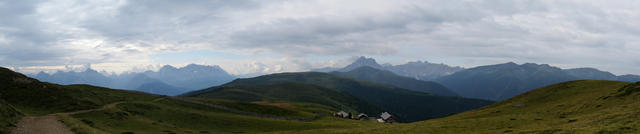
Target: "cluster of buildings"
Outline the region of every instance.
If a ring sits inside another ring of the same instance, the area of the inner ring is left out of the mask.
[[[336,117],[348,119],[359,120],[366,121],[370,121],[370,119],[368,115],[363,113],[361,113],[355,116],[349,112],[341,111],[334,114],[335,118]],[[395,117],[389,113],[388,112],[384,112],[380,114],[380,118],[375,118],[375,121],[382,123],[391,123],[395,122]]]

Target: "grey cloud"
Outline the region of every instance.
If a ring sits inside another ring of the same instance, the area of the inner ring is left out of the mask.
[[[403,43],[410,37],[426,35],[430,34],[440,26],[446,23],[472,23],[492,15],[507,15],[519,13],[526,13],[547,10],[544,3],[533,1],[521,1],[502,0],[498,1],[434,1],[430,2],[416,1],[394,7],[396,9],[382,14],[355,14],[347,17],[335,16],[327,16],[304,18],[282,18],[271,22],[254,24],[245,30],[236,32],[231,35],[231,44],[237,47],[246,48],[261,48],[270,50],[276,53],[287,55],[352,55],[356,54],[393,55],[406,48]],[[501,32],[507,37],[522,31]],[[480,33],[480,36],[487,36],[486,33]]]
[[[300,19],[286,18],[277,20],[268,24],[258,24],[251,26],[246,30],[234,32],[231,36],[231,43],[234,47],[249,48],[264,48],[280,54],[289,55],[332,55],[334,54],[347,55],[355,53],[366,54],[376,54],[385,55],[392,54],[396,52],[395,48],[389,46],[390,44],[379,45],[384,40],[384,36],[387,36],[399,33],[408,32],[407,25],[411,23],[410,16],[397,16],[386,18],[370,18],[370,16],[356,16],[353,18],[312,18]],[[422,24],[432,25],[440,19],[436,19]]]
[[[132,40],[143,40],[150,41],[159,40],[180,43],[207,41],[206,37],[201,36],[208,35],[212,27],[224,20],[220,15],[229,11],[251,8],[258,6],[255,2],[246,0],[222,1],[224,0],[194,0],[184,1],[162,0],[136,0],[128,2],[124,5],[120,7],[110,16],[95,17],[88,20],[83,27],[97,32],[111,40],[124,42]]]
[[[7,42],[0,42],[0,53],[4,58],[0,59],[0,62],[5,65],[19,66],[26,65],[37,65],[54,64],[47,62],[50,60],[59,59],[65,56],[68,51],[64,49],[58,49],[51,43],[59,39],[63,35],[54,34],[47,30],[47,25],[40,22],[34,15],[34,13],[40,1],[23,0],[25,1],[0,1],[0,22],[0,33]]]
[[[244,52],[259,52],[278,55],[285,58],[315,56],[382,55],[423,59],[433,57],[444,57],[459,65],[473,66],[481,63],[468,64],[463,62],[478,59],[491,59],[480,64],[508,60],[545,63],[569,66],[590,65],[614,72],[640,72],[625,66],[640,66],[637,50],[639,52],[640,20],[640,2],[626,1],[569,0],[565,1],[517,0],[485,0],[463,1],[421,0],[379,1],[374,0],[352,1],[296,1],[257,1],[245,0],[223,1],[194,0],[184,1],[158,0],[129,0],[120,5],[113,4],[114,8],[101,9],[103,3],[79,2],[63,15],[37,12],[41,5],[40,1],[0,1],[0,62],[9,65],[33,65],[69,63],[85,64],[116,61],[126,62],[130,55],[156,53],[202,49],[238,50]],[[102,44],[81,49],[67,47],[66,41],[75,39],[104,39]],[[309,63],[294,61],[289,63],[300,68],[309,68]],[[91,58],[81,58],[94,53]]]

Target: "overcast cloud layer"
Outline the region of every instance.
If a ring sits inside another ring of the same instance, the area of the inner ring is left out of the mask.
[[[353,56],[366,55],[387,62],[398,64],[411,60],[426,60],[453,65],[468,67],[512,61],[522,63],[526,62],[545,63],[565,68],[578,67],[593,67],[619,74],[640,74],[640,24],[640,1],[628,0],[607,1],[571,0],[556,1],[536,0],[461,0],[457,1],[435,0],[320,0],[256,1],[230,0],[226,1],[204,0],[177,1],[173,0],[102,0],[81,1],[61,0],[44,1],[36,0],[1,0],[0,6],[0,65],[27,72],[32,71],[62,69],[91,64],[93,68],[116,72],[151,69],[163,64],[184,65],[189,63],[216,64],[235,74],[293,71],[302,71],[317,67],[344,66]],[[179,58],[170,61],[172,55]]]

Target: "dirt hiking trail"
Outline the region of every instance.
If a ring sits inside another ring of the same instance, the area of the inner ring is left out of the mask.
[[[21,119],[12,133],[13,134],[73,134],[73,132],[55,116],[54,116],[48,115],[50,116],[37,116],[25,117]]]

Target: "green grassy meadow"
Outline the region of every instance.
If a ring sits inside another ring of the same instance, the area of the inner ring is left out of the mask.
[[[231,113],[218,109],[201,106],[198,104],[187,103],[170,99],[166,99],[156,102],[133,102],[120,104],[115,107],[101,111],[97,111],[69,116],[64,119],[78,133],[92,133],[97,130],[108,133],[121,133],[132,132],[138,134],[171,133],[254,133],[288,131],[298,131],[330,128],[335,129],[341,128],[346,129],[353,127],[368,127],[379,125],[379,123],[339,119],[332,117],[322,117],[309,122],[292,121],[263,118],[242,115]],[[292,109],[304,109],[291,104],[281,107],[271,105],[267,105],[263,102],[260,104],[246,103],[241,105],[250,106],[240,110],[263,114],[269,114],[273,115],[305,118],[313,115],[311,112],[294,110]],[[202,102],[213,103],[244,103],[219,100],[210,100]],[[283,105],[284,102],[277,102],[277,105]]]

